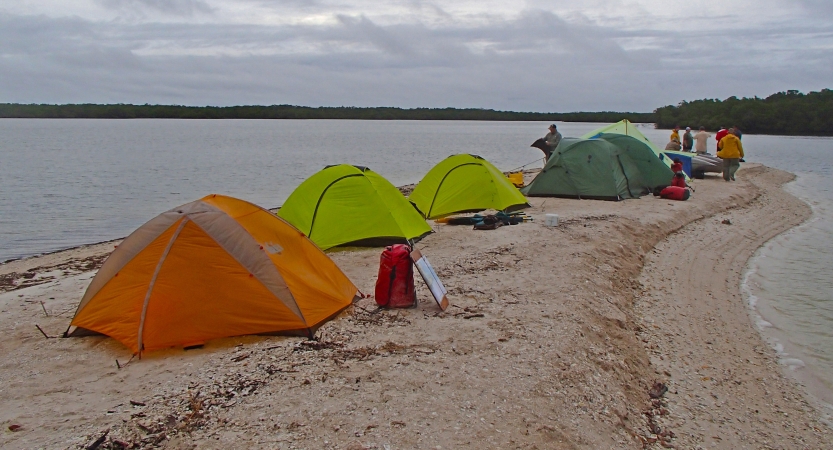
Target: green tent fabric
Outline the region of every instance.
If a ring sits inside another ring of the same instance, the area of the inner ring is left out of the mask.
[[[583,139],[592,139],[597,138],[603,134],[617,134],[630,136],[648,145],[657,157],[670,169],[672,163],[671,159],[664,155],[664,150],[659,148],[640,132],[636,126],[628,120],[624,119],[616,123],[597,129],[582,136]]]
[[[467,154],[451,155],[439,163],[428,172],[418,184],[409,197],[409,199],[427,219],[436,219],[457,213],[482,211],[486,209],[505,210],[514,210],[529,206],[526,199],[501,171],[488,161],[479,156]]]
[[[279,210],[278,215],[301,231],[323,250],[344,244],[378,246],[420,238],[433,231],[423,218],[395,186],[380,175],[365,167],[344,164],[327,167],[307,179],[296,188]]]
[[[612,200],[619,200],[638,197],[670,184],[673,174],[651,151],[635,139],[624,139],[617,136],[601,136],[597,139],[564,138],[558,145],[542,171],[522,192],[530,196],[548,196],[574,198]]]
[[[673,175],[674,175],[669,166],[664,163],[654,152],[651,146],[633,136],[611,133],[603,133],[598,138],[611,143],[619,148],[627,158],[631,160],[638,170],[639,178],[637,181],[635,173],[630,181],[631,186],[640,184],[652,192],[657,188],[670,185]],[[628,176],[630,179],[631,175],[629,172]]]

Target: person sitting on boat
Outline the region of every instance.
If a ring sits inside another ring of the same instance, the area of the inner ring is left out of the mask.
[[[676,142],[676,143],[680,144],[681,142],[679,134],[679,125],[676,125],[672,130],[672,132],[670,136],[670,141]]]
[[[681,146],[679,142],[677,141],[672,140],[667,143],[665,150],[668,150],[677,151],[681,150]]]

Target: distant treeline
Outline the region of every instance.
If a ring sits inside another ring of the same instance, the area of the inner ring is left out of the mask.
[[[667,106],[656,109],[654,113],[656,126],[660,128],[671,128],[676,125],[689,126],[695,129],[701,126],[714,130],[724,127],[737,126],[745,133],[788,135],[833,135],[833,90],[825,89],[819,92],[812,92],[805,94],[795,90],[777,93],[765,98],[743,98],[731,97],[725,100],[707,99],[681,103],[676,106]]]
[[[498,111],[486,109],[428,108],[407,109],[388,107],[310,107],[286,105],[259,106],[201,107],[170,105],[147,105],[114,104],[108,105],[84,104],[51,105],[45,104],[0,104],[0,118],[121,118],[125,119],[146,118],[217,119],[346,119],[369,120],[471,120],[494,121],[542,121],[597,122],[601,123],[614,122],[627,118],[633,122],[653,122],[653,113],[594,112],[548,113]]]
[[[231,106],[227,107],[201,106],[109,104],[72,104],[60,105],[38,104],[0,104],[0,118],[121,118],[126,119],[147,118],[212,119],[344,119],[367,120],[469,120],[492,121],[550,121],[610,123],[625,119],[635,122],[655,123],[658,128],[671,128],[675,125],[697,128],[703,126],[710,130],[715,130],[723,126],[738,126],[744,133],[794,135],[833,135],[833,89],[805,94],[795,90],[777,93],[765,98],[743,98],[731,97],[725,100],[705,99],[661,107],[650,113],[620,112],[589,112],[547,113],[500,111],[491,109],[423,108],[406,109],[390,107],[311,107],[287,105],[257,106]]]

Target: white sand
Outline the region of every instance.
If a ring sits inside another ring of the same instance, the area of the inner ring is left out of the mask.
[[[121,444],[173,448],[662,448],[832,448],[833,437],[795,383],[784,377],[775,357],[754,329],[740,293],[739,278],[748,258],[764,241],[806,219],[810,208],[779,189],[791,175],[749,163],[731,184],[714,177],[696,182],[696,194],[686,203],[648,197],[619,203],[533,198],[534,222],[487,231],[443,225],[418,245],[446,283],[453,306],[442,314],[420,281],[418,309],[376,312],[372,298],[363,301],[320,329],[318,342],[294,338],[248,336],[210,341],[203,349],[154,352],[119,369],[131,356],[126,348],[108,337],[45,339],[34,325],[55,336],[64,331],[92,274],[85,261],[108,254],[114,242],[0,265],[1,289],[14,289],[30,273],[29,284],[44,283],[0,294],[0,324],[7,338],[0,342],[0,423],[21,429],[2,433],[0,446],[12,448],[59,448],[87,446],[109,429],[101,448],[120,448]],[[364,293],[373,293],[380,249],[332,252],[332,257]],[[653,404],[647,392],[656,381],[666,382],[670,391]],[[543,227],[544,213],[559,213],[561,226]]]

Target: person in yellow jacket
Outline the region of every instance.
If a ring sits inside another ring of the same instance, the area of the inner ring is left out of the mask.
[[[672,132],[670,136],[670,141],[676,142],[678,144],[682,143],[681,142],[679,134],[679,125],[676,125],[672,130]]]
[[[734,181],[736,172],[740,166],[740,159],[744,157],[743,147],[740,140],[736,135],[734,129],[731,129],[728,134],[721,139],[718,143],[718,149],[717,156],[723,159],[723,177],[725,181]]]

